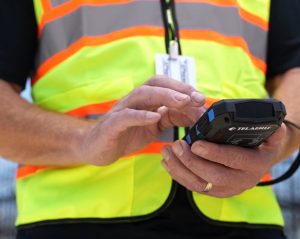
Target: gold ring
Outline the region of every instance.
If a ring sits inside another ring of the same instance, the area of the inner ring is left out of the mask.
[[[204,192],[209,192],[211,190],[213,185],[211,184],[213,183],[208,182],[203,191]]]

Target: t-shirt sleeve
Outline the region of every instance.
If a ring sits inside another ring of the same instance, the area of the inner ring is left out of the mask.
[[[26,80],[32,70],[35,52],[37,44],[37,30],[33,5],[33,0],[0,0],[0,27],[1,31],[0,40],[0,78],[19,85],[24,88]]]
[[[268,43],[268,58],[267,62],[268,66],[268,70],[267,74],[268,78],[281,74],[290,69],[296,67],[300,67],[300,0],[272,0],[271,3],[270,28]]]

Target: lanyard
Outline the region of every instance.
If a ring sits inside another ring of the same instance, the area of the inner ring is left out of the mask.
[[[166,50],[170,55],[171,57],[175,57],[181,53],[180,41],[179,36],[178,25],[176,16],[175,5],[175,1],[173,0],[160,0],[161,6],[162,15],[164,24],[165,32],[165,42]]]

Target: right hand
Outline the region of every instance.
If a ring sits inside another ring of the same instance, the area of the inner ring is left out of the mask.
[[[83,163],[103,166],[111,164],[119,158],[140,150],[150,143],[156,140],[161,132],[168,128],[176,126],[189,126],[196,122],[196,121],[204,111],[203,105],[206,98],[191,86],[166,77],[154,77],[143,85],[135,89],[128,95],[122,99],[107,113],[100,119],[84,137],[83,144],[80,145]]]

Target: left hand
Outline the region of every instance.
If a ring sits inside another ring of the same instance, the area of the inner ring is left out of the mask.
[[[244,148],[239,146],[216,144],[205,141],[197,141],[190,147],[185,141],[181,140],[176,141],[173,146],[165,146],[162,152],[164,158],[162,163],[173,179],[187,188],[192,191],[218,197],[228,197],[237,195],[255,186],[265,174],[269,172],[273,165],[277,163],[284,147],[284,139],[286,135],[286,129],[284,124],[265,142],[257,148]],[[212,184],[211,190],[207,192],[203,192],[208,182]]]

